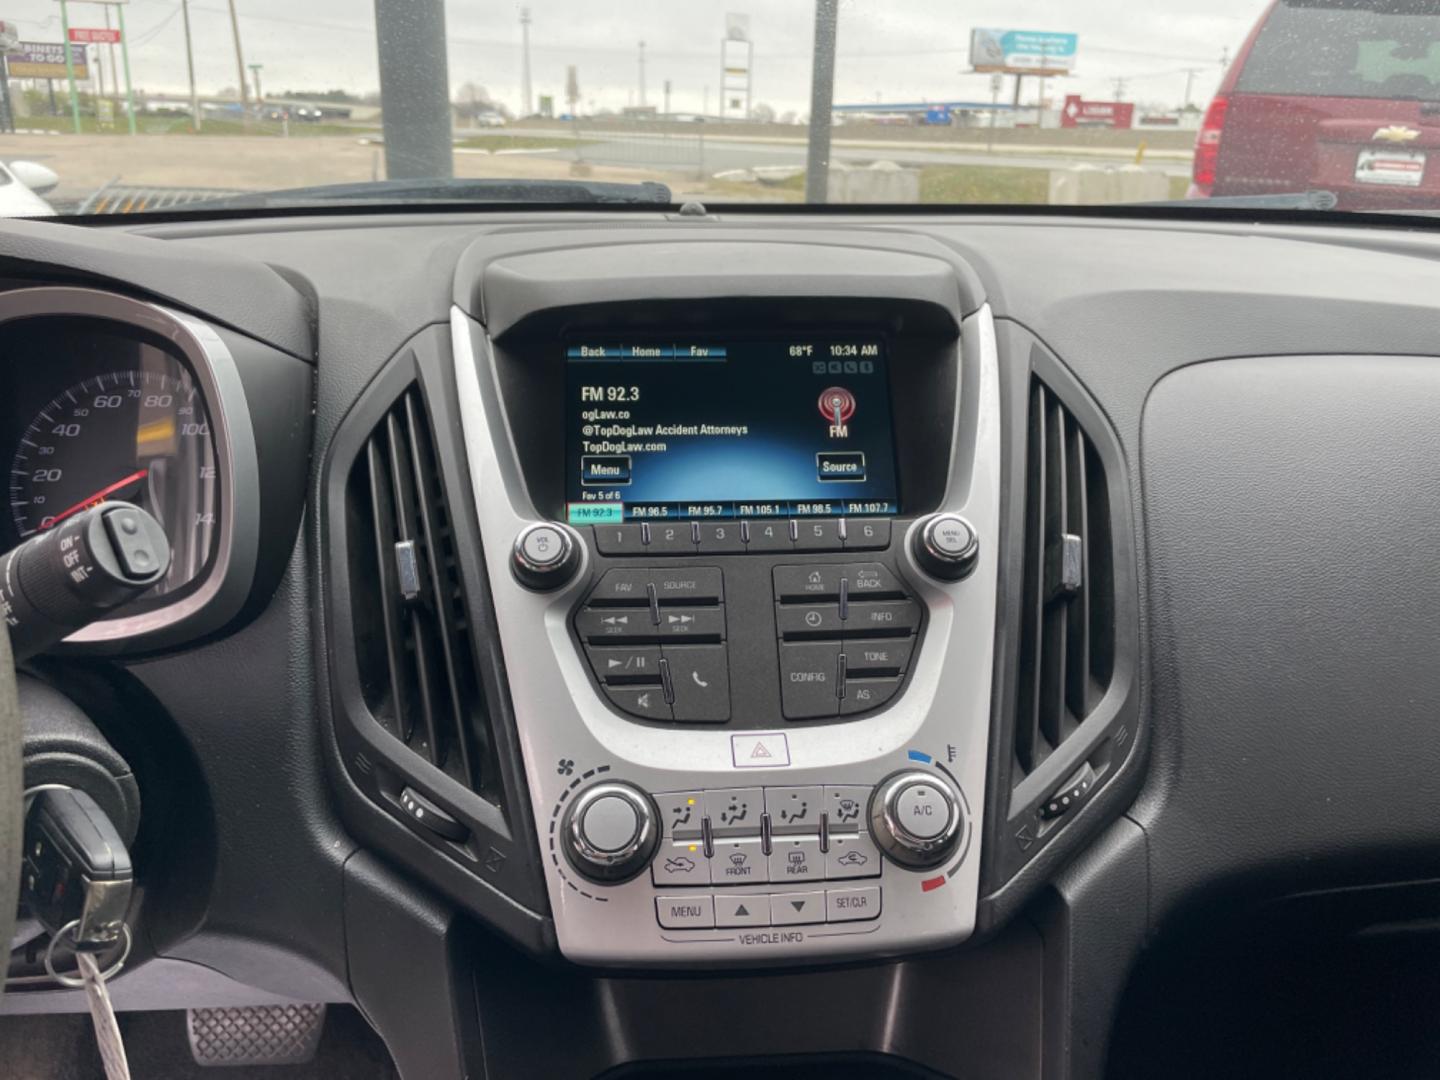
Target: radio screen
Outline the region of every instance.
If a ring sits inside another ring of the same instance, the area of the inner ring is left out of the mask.
[[[770,342],[719,342],[681,340],[634,343],[570,342],[566,344],[567,518],[574,525],[643,520],[896,514],[899,508],[885,348],[879,339],[806,339]]]

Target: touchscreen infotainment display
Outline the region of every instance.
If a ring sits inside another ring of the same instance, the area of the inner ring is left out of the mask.
[[[599,524],[635,520],[786,517],[895,514],[900,511],[884,341],[876,339],[801,338],[770,341],[675,340],[566,342],[567,518],[573,524]]]

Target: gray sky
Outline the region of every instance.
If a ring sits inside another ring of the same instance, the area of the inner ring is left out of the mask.
[[[1262,0],[841,0],[836,103],[989,98],[988,76],[967,75],[969,30],[977,26],[1079,33],[1077,76],[1048,84],[1051,93],[1110,99],[1115,78],[1126,78],[1126,99],[1179,104],[1186,88],[1185,68],[1198,68],[1192,98],[1203,106],[1219,81],[1221,52],[1237,48],[1265,5]],[[748,12],[755,46],[753,99],[783,111],[807,112],[814,3],[804,0],[531,0],[533,89],[562,105],[566,64],[577,65],[584,108],[622,107],[638,99],[638,41],[645,39],[647,101],[660,105],[663,82],[672,81],[672,110],[699,111],[708,86],[710,109],[715,110],[725,12]],[[264,63],[264,88],[373,90],[379,86],[371,0],[237,0],[246,61]],[[521,97],[519,4],[502,0],[447,0],[450,84],[483,84],[495,98],[517,109]],[[126,12],[135,85],[156,92],[182,92],[187,84],[179,0],[130,0]],[[236,85],[235,57],[226,0],[191,0],[198,84],[203,92]],[[4,0],[0,16],[18,22],[23,40],[59,41],[62,36],[56,0]],[[70,21],[75,26],[103,26],[102,8],[80,0],[70,0]]]

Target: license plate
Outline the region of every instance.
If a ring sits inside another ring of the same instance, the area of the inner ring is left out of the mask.
[[[1427,156],[1424,152],[1392,150],[1366,150],[1359,151],[1355,171],[1356,182],[1393,186],[1419,187],[1422,182]]]

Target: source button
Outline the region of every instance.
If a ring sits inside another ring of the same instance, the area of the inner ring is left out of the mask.
[[[832,451],[816,453],[818,480],[827,482],[836,481],[860,482],[866,480],[866,465],[864,453],[859,451]]]

